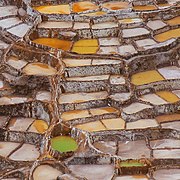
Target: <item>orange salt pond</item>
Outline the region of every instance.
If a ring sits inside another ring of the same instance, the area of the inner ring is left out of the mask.
[[[167,3],[165,4],[158,4],[158,8],[161,9],[163,9],[168,8],[172,5]]]
[[[41,13],[48,14],[70,14],[70,6],[68,5],[58,5],[52,6],[54,5],[50,5],[48,6],[41,6],[35,7],[33,8]]]
[[[180,23],[180,16],[173,18],[165,22],[171,26],[175,25],[179,25]]]
[[[138,5],[140,6],[134,6],[133,9],[137,11],[144,11],[155,10],[158,8],[154,5],[144,5],[146,6],[142,5]]]
[[[175,38],[180,37],[180,28],[176,29],[173,29],[162,33],[154,36],[155,40],[159,42],[163,42],[172,38]]]
[[[152,70],[148,71],[142,72],[132,75],[131,79],[131,83],[133,83],[135,85],[142,85],[150,83],[164,80],[164,78],[155,70]]]
[[[31,126],[29,130],[31,132],[37,132],[42,134],[48,129],[48,125],[47,122],[46,122],[42,120],[35,120]]]
[[[23,70],[23,73],[27,75],[36,75],[47,76],[56,74],[57,70],[50,66],[46,64],[40,63],[33,63],[29,64],[26,66],[25,67]]]
[[[175,103],[175,102],[179,101],[179,99],[176,95],[169,91],[159,91],[157,92],[156,93],[156,94],[166,101],[171,103]]]
[[[95,10],[99,7],[97,6],[93,3],[89,1],[85,1],[83,2],[78,2],[74,3],[72,8],[73,10],[73,12],[77,13],[89,10]]]
[[[71,41],[56,39],[58,38],[40,38],[33,40],[33,42],[39,44],[52,47],[52,48],[56,48],[61,49],[66,51],[70,50],[71,46],[72,46],[72,42]]]
[[[102,6],[102,7],[112,10],[127,9],[129,4],[130,3],[124,2],[107,2],[109,3],[104,3]]]
[[[74,43],[72,50],[72,52],[75,52],[79,54],[95,54],[97,52],[98,48],[98,43],[97,39],[82,39],[84,40],[80,40]]]

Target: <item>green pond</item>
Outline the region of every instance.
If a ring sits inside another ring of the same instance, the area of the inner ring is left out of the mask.
[[[78,146],[77,142],[72,138],[68,136],[58,136],[51,139],[51,146],[53,150],[56,150],[63,153],[64,152],[68,152],[77,150]]]
[[[120,165],[122,167],[140,167],[144,166],[144,164],[140,162],[136,161],[124,161],[126,162],[121,162]]]

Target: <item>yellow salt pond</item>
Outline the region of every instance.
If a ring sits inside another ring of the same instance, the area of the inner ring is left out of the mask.
[[[117,119],[105,119],[100,121],[104,124],[103,125],[108,129],[106,130],[115,130],[124,129],[125,127],[125,121],[124,120],[120,118],[115,118]]]
[[[65,40],[61,40],[57,38],[39,38],[34,40],[33,41],[33,42],[39,44],[52,47],[52,48],[56,48],[61,49],[66,51],[70,50],[71,46],[72,46],[72,42],[70,41]]]
[[[33,63],[29,64],[26,66],[25,67],[23,70],[23,73],[27,75],[36,75],[47,76],[56,74],[57,70],[50,66],[46,64],[40,63]]]
[[[128,24],[129,23],[133,23],[142,22],[142,19],[138,18],[129,18],[125,19],[119,20],[120,23]]]
[[[82,124],[76,125],[76,128],[84,130],[90,132],[104,131],[107,130],[115,130],[124,129],[125,127],[125,121],[123,119],[119,118],[114,118],[116,119],[104,119],[100,121],[91,122]]]
[[[102,6],[102,7],[112,10],[127,9],[129,4],[130,3],[124,2],[107,2],[109,3],[104,3]]]
[[[91,114],[95,116],[95,115],[99,115],[109,113],[115,113],[119,114],[119,110],[116,109],[111,107],[101,107],[103,108],[91,109],[90,110]]]
[[[133,9],[139,11],[144,11],[155,10],[158,8],[154,5],[140,5],[138,6],[134,6]]]
[[[36,131],[34,132],[38,131],[37,132],[42,134],[48,129],[48,125],[47,122],[46,122],[42,120],[35,120],[31,126],[30,129],[30,131]]]
[[[107,13],[102,11],[99,11],[90,13],[82,14],[80,15],[91,16],[101,16],[107,14]]]
[[[163,42],[172,38],[175,38],[180,37],[180,28],[176,29],[173,29],[162,33],[154,36],[155,40],[159,42]]]
[[[97,39],[82,39],[84,40],[80,40],[74,43],[72,50],[72,52],[75,52],[79,54],[93,54],[97,52],[98,48],[98,43]]]
[[[98,42],[97,39],[83,39],[81,40],[80,40],[74,43],[75,46],[82,47],[89,47],[87,46],[91,47],[98,46]]]
[[[156,94],[166,101],[171,103],[175,103],[175,102],[179,101],[179,98],[173,93],[169,91],[159,91],[157,92],[156,93]]]
[[[82,2],[78,2],[74,3],[72,8],[73,10],[73,12],[77,13],[89,10],[95,10],[99,7],[97,6],[93,3],[89,1],[84,1]]]
[[[173,18],[165,22],[168,24],[172,26],[175,25],[179,25],[180,23],[180,16]]]
[[[91,122],[83,124],[76,125],[75,127],[79,129],[84,130],[89,132],[93,132],[106,130],[106,127],[99,121],[94,121],[96,122]]]
[[[132,84],[137,85],[141,85],[150,83],[164,80],[164,78],[155,70],[152,70],[148,71],[142,72],[132,75],[131,80]]]
[[[33,8],[41,13],[48,14],[70,14],[70,6],[68,5],[51,5],[47,6],[41,6],[35,7]]]

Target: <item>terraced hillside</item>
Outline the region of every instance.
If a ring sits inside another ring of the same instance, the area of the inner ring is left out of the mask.
[[[176,0],[123,0],[119,1],[97,0],[90,1],[30,0],[0,0],[0,7],[0,154],[0,179],[5,180],[82,180],[176,180],[180,180],[180,44],[180,2]]]

